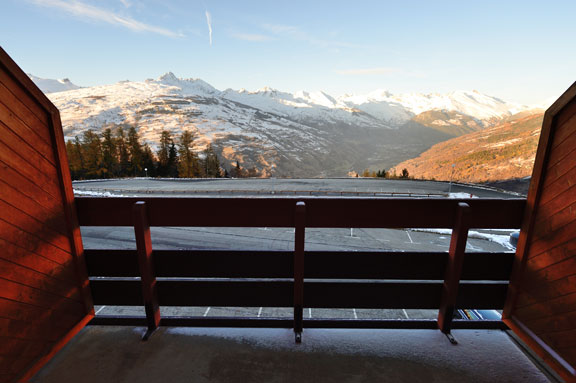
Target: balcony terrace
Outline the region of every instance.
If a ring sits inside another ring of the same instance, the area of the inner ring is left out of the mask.
[[[0,48],[0,242],[2,249],[0,257],[0,382],[29,381],[235,381],[540,381],[554,377],[543,375],[501,329],[513,332],[529,349],[566,381],[576,382],[576,308],[575,258],[576,84],[571,87],[546,113],[528,199],[346,198],[74,198],[58,111]],[[310,228],[437,228],[452,229],[449,252],[389,252],[307,251],[306,230]],[[295,229],[293,251],[154,250],[149,227],[279,227]],[[436,309],[436,320],[356,320],[304,318],[304,308],[409,308]],[[171,317],[162,313],[163,308],[173,306],[291,307],[292,318]],[[134,228],[137,250],[83,250],[80,226],[121,226]],[[467,253],[466,246],[469,229],[522,229],[516,253]],[[503,321],[453,321],[457,308],[503,309]],[[94,305],[143,305],[146,315],[139,317],[95,316]]]

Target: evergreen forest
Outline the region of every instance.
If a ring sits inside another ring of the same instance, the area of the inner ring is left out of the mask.
[[[227,171],[221,166],[219,158],[210,143],[200,157],[195,150],[195,134],[185,129],[176,140],[169,131],[162,131],[159,145],[155,153],[147,143],[142,143],[136,127],[132,126],[125,128],[121,127],[107,128],[100,134],[96,133],[92,130],[87,130],[80,136],[66,142],[66,148],[71,174],[73,180],[130,177],[148,177],[217,178],[229,176]],[[242,176],[241,166],[237,163],[231,172],[235,176]]]

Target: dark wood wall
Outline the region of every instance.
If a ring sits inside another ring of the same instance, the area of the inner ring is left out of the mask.
[[[510,300],[504,313],[508,324],[525,338],[533,348],[538,349],[543,357],[554,365],[568,381],[574,381],[576,364],[576,83],[547,111],[545,118],[532,181],[527,203],[528,212],[519,243],[516,266],[512,281]]]
[[[11,382],[28,377],[92,317],[93,310],[88,290],[82,257],[82,249],[75,212],[72,208],[74,203],[58,111],[0,47],[0,382]]]

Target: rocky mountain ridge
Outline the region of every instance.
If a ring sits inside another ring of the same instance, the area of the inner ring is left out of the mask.
[[[99,132],[108,127],[135,125],[143,139],[153,147],[157,145],[162,130],[169,130],[175,138],[186,128],[196,134],[198,151],[211,142],[226,165],[239,161],[245,167],[255,167],[264,175],[300,177],[343,176],[351,170],[360,170],[367,167],[384,168],[416,156],[434,144],[445,140],[457,134],[433,128],[418,121],[418,116],[430,110],[451,111],[446,114],[448,121],[454,120],[453,112],[463,116],[467,124],[474,124],[481,129],[529,108],[475,92],[455,92],[445,95],[394,95],[385,91],[377,91],[367,95],[349,95],[334,97],[322,92],[303,92],[290,93],[268,88],[253,92],[227,89],[221,92],[201,79],[180,79],[170,72],[158,78],[140,82],[124,81],[115,84],[48,93],[49,97],[60,110],[66,138],[71,139],[90,129]]]

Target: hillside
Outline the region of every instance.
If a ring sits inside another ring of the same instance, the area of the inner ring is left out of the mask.
[[[541,127],[544,114],[540,112],[528,116],[524,113],[493,127],[463,135],[435,145],[418,157],[401,163],[390,170],[399,173],[406,167],[412,177],[450,181],[453,171],[453,180],[465,182],[483,182],[526,177],[531,175]]]
[[[57,80],[40,78],[31,74],[27,74],[39,88],[45,93],[52,93],[73,90],[81,88],[73,83],[67,78]]]
[[[480,130],[483,128],[483,124],[478,120],[468,115],[452,111],[442,110],[430,110],[421,113],[412,118],[412,120],[422,125],[445,133],[451,136],[456,137],[472,132]]]
[[[334,97],[324,92],[299,92],[291,93],[265,88],[252,92],[244,90],[219,90],[200,79],[180,79],[170,72],[158,78],[140,82],[124,81],[114,84],[49,93],[48,96],[60,110],[66,139],[81,138],[86,131],[91,130],[98,134],[105,129],[136,127],[142,140],[153,148],[157,147],[162,130],[167,130],[177,139],[183,130],[191,130],[196,136],[196,148],[199,153],[210,143],[228,170],[238,161],[243,168],[255,168],[262,176],[307,177],[323,177],[344,176],[351,170],[360,171],[365,168],[382,169],[417,156],[435,144],[472,129],[485,128],[528,108],[475,92],[458,91],[447,94],[418,94],[394,95],[385,91],[378,91],[365,95],[349,95]]]

